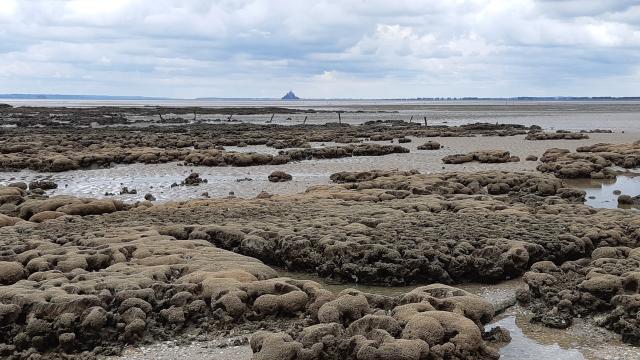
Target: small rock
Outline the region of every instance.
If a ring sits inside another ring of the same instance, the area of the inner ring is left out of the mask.
[[[122,187],[120,193],[120,195],[133,194],[137,194],[137,190],[135,189],[128,189],[128,187]]]
[[[52,181],[48,180],[41,180],[37,181],[33,181],[29,183],[29,189],[32,190],[38,189],[45,190],[57,189],[58,188],[58,184]]]
[[[271,182],[284,182],[292,180],[292,176],[282,171],[274,171],[268,176],[268,180]]]

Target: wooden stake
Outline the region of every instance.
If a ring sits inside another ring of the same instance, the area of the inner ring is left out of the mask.
[[[303,121],[303,125],[306,124],[307,118],[307,117],[306,115]]]
[[[411,115],[409,123],[411,123],[413,119],[413,115]]]
[[[428,125],[426,115],[424,118],[425,127],[429,126]]]
[[[341,112],[338,111],[339,124],[341,124]]]

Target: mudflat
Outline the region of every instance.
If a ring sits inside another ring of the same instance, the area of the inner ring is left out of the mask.
[[[573,186],[579,179],[593,181],[632,175],[640,166],[640,142],[637,133],[615,129],[552,130],[541,126],[500,123],[431,124],[383,119],[357,124],[252,124],[244,122],[166,124],[164,116],[149,126],[92,126],[83,119],[114,112],[127,123],[136,110],[9,108],[1,110],[12,127],[2,127],[0,213],[0,355],[7,358],[91,358],[124,354],[144,359],[140,345],[161,342],[199,358],[203,347],[186,344],[195,340],[208,343],[207,349],[228,358],[389,359],[497,359],[510,340],[509,322],[500,322],[502,312],[525,311],[532,322],[559,330],[584,322],[607,333],[606,341],[630,344],[620,354],[639,354],[640,326],[638,322],[640,213],[633,209],[602,209],[585,205],[588,192]],[[476,284],[488,286],[519,278],[508,299],[488,297],[470,289]],[[635,202],[639,191],[614,195],[622,202]],[[382,293],[361,286],[398,287],[402,291]],[[140,111],[168,114],[187,110],[155,108]],[[269,111],[258,109],[244,112],[263,115]],[[326,283],[343,283],[339,290]]]

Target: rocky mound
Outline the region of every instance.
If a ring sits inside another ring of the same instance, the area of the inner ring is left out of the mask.
[[[185,180],[181,182],[181,185],[188,186],[197,186],[203,183],[207,183],[209,181],[200,177],[199,173],[190,173],[185,179]]]
[[[235,205],[211,201],[172,206],[169,210],[153,207],[157,221],[170,221],[166,214],[184,214],[183,222],[203,224],[202,219],[216,219],[216,226],[184,227],[185,238],[202,238],[228,250],[256,257],[268,263],[299,271],[314,272],[325,277],[365,283],[402,284],[429,281],[451,283],[459,281],[495,281],[520,275],[534,262],[544,260],[559,262],[587,257],[595,247],[613,244],[635,245],[638,240],[637,227],[627,225],[632,213],[598,210],[569,203],[578,199],[575,191],[563,188],[560,180],[547,177],[533,178],[531,174],[493,174],[493,180],[489,176],[456,174],[446,179],[434,176],[391,177],[333,187],[318,187],[311,189],[302,197],[286,197],[286,204],[277,196],[262,200],[237,201]],[[596,241],[584,237],[591,232],[598,234]],[[504,195],[488,195],[489,191],[500,193]],[[229,233],[239,235],[229,239]]]
[[[274,171],[268,176],[268,180],[271,182],[284,182],[291,181],[293,177],[289,174],[285,172],[281,171]]]
[[[640,166],[640,141],[629,144],[597,144],[590,146],[579,147],[576,153],[572,153],[567,149],[560,149],[556,148],[548,149],[539,160],[543,163],[537,167],[537,171],[552,173],[561,178],[591,178],[598,179],[615,177],[615,172],[611,167],[615,165],[625,168],[634,168]]]
[[[623,205],[640,205],[640,195],[633,196],[624,194],[625,195],[622,195],[618,196],[617,200],[618,204]]]
[[[277,140],[271,139],[266,142],[265,145],[276,149],[297,148],[311,148],[310,144],[305,139],[295,138],[288,139],[281,139]]]
[[[293,351],[300,356],[360,358],[406,348],[408,359],[424,357],[496,359],[498,354],[483,339],[483,325],[492,319],[494,310],[488,302],[467,292],[443,285],[421,287],[401,296],[389,297],[364,293],[352,289],[336,294],[321,288],[317,283],[275,277],[275,272],[256,259],[226,251],[212,244],[241,242],[247,251],[265,254],[268,248],[260,235],[220,226],[166,226],[167,219],[206,221],[220,216],[200,206],[193,208],[154,206],[94,217],[69,217],[38,224],[22,222],[0,230],[0,357],[21,359],[37,357],[46,359],[69,358],[87,359],[99,355],[117,355],[125,345],[141,341],[174,339],[184,333],[212,333],[226,329],[247,327],[284,330],[288,333],[259,333],[250,341],[258,359]],[[255,202],[270,204],[272,212],[277,213],[279,205],[267,200],[255,200],[237,205],[248,210],[245,215],[256,211],[245,206]],[[231,207],[228,216],[235,216],[240,207]],[[238,219],[236,225],[242,225],[247,219]],[[219,200],[232,205],[233,200]]]
[[[335,173],[330,176],[330,180],[335,183],[339,183],[360,182],[373,180],[380,177],[401,176],[406,176],[419,174],[418,170],[403,171],[391,170],[393,171],[379,170],[370,170],[372,171],[360,172],[343,172]]]
[[[329,358],[352,359],[471,359],[499,359],[497,351],[486,344],[482,339],[482,325],[493,317],[493,307],[484,300],[467,292],[444,285],[436,284],[417,288],[401,296],[391,297],[368,294],[352,289],[347,289],[336,295],[329,294],[325,291],[311,295],[316,299],[306,311],[313,323],[299,331],[274,333],[259,332],[253,336],[250,343],[256,359],[325,359]],[[287,294],[273,295],[262,303],[274,304],[269,309],[277,308],[276,304],[281,302]],[[304,298],[304,292],[299,292],[300,299]]]
[[[529,132],[525,138],[527,140],[578,140],[589,139],[589,136],[583,132],[577,133],[562,131],[558,130],[556,133],[542,132]]]
[[[359,144],[353,145],[283,151],[278,155],[265,154],[250,152],[236,152],[221,150],[213,148],[204,150],[145,148],[126,149],[115,147],[106,147],[86,153],[69,151],[58,153],[41,152],[35,154],[31,151],[24,151],[0,154],[0,169],[9,170],[29,169],[39,171],[57,172],[82,169],[108,167],[114,164],[124,164],[141,163],[150,164],[183,161],[185,165],[202,166],[231,166],[240,167],[262,165],[280,165],[292,161],[337,158],[356,156],[380,156],[395,153],[408,153],[409,149],[396,145]]]
[[[640,321],[638,317],[640,304],[640,247],[604,246],[595,249],[589,258],[566,262],[559,265],[546,261],[533,264],[531,271],[526,273],[524,279],[527,287],[519,291],[518,298],[536,314],[533,321],[539,321],[548,326],[562,328],[569,327],[575,317],[585,317],[595,319],[597,324],[621,334],[623,340],[636,345],[640,345]],[[639,224],[637,215],[631,224]]]
[[[510,195],[503,201],[513,201],[527,202],[533,199],[544,203],[544,197],[551,196],[556,196],[571,202],[584,202],[584,192],[575,189],[567,188],[561,180],[549,176],[526,173],[518,173],[502,171],[489,171],[470,173],[417,174],[388,173],[381,177],[377,171],[360,173],[352,173],[346,172],[338,173],[342,179],[371,177],[370,181],[356,181],[360,183],[341,185],[342,188],[357,190],[362,194],[373,189],[384,190],[396,190],[409,192],[405,197],[409,195],[430,195],[434,194],[451,195],[459,194],[470,195]]]
[[[80,198],[69,196],[59,196],[49,197],[34,194],[17,187],[4,187],[0,186],[0,213],[6,217],[4,223],[11,225],[21,220],[28,220],[34,222],[40,222],[60,217],[66,215],[77,215],[81,216],[94,215],[99,215],[123,210],[127,210],[135,206],[126,204],[119,200],[105,199]],[[10,221],[6,218],[15,219]],[[1,221],[0,226],[3,226]]]
[[[587,133],[612,134],[613,132],[612,130],[608,129],[591,129],[587,130],[580,130],[581,133]]]
[[[547,150],[540,159],[542,163],[535,168],[542,173],[551,173],[560,178],[592,178],[596,179],[609,178],[615,178],[615,173],[610,167],[612,163],[599,155],[591,154],[572,153],[567,149],[552,148]]]
[[[429,141],[417,147],[418,150],[437,150],[441,148],[442,147],[441,144],[435,141]]]
[[[516,162],[521,160],[516,156],[511,156],[509,152],[504,150],[484,150],[480,151],[476,151],[465,154],[458,154],[448,155],[442,158],[443,163],[448,164],[459,164],[476,161],[483,163],[497,163]]]
[[[636,248],[640,241],[640,224],[632,211],[597,210],[574,203],[585,195],[567,188],[558,178],[528,173],[488,172],[467,174],[364,176],[373,180],[310,188],[305,194],[247,199],[194,200],[189,202],[125,207],[122,211],[82,217],[86,212],[69,211],[98,201],[61,198],[29,198],[21,187],[2,188],[0,194],[24,199],[12,210],[21,216],[0,218],[5,227],[0,228],[0,356],[26,358],[37,352],[53,359],[66,352],[78,358],[117,353],[125,343],[173,338],[185,332],[202,333],[246,326],[273,329],[276,333],[258,333],[251,341],[257,359],[289,354],[314,358],[380,358],[401,350],[406,358],[495,358],[496,354],[482,339],[481,325],[490,320],[494,312],[485,302],[466,293],[440,285],[420,288],[398,297],[377,296],[349,290],[334,295],[314,283],[274,277],[276,272],[258,260],[292,269],[360,283],[407,284],[418,282],[496,281],[521,275],[539,261],[558,263],[582,259],[610,247]],[[629,315],[620,315],[615,322],[619,328],[631,319]],[[53,219],[37,225],[32,217],[42,215]]]
[[[93,354],[117,354],[125,344],[153,338],[167,339],[189,328],[216,329],[216,323],[224,323],[228,311],[236,315],[232,310],[218,310],[215,299],[232,284],[242,288],[244,283],[255,282],[256,289],[263,287],[257,279],[272,278],[275,272],[257,260],[218,249],[203,241],[179,241],[148,228],[107,227],[77,219],[73,221],[56,221],[47,223],[47,228],[21,225],[0,229],[0,247],[3,251],[0,263],[0,355],[4,358],[28,358],[33,353],[42,353],[51,359],[60,358],[60,353],[68,353],[79,358],[91,358]],[[14,236],[17,226],[22,236],[17,240]],[[250,309],[241,314],[251,318]]]
[[[50,180],[36,180],[38,181],[33,181],[29,183],[29,189],[32,190],[36,189],[47,190],[56,189],[58,188],[58,184]]]
[[[397,153],[410,153],[409,149],[396,145],[364,144],[358,144],[352,145],[351,145],[303,149],[280,152],[280,155],[296,161],[302,160],[321,159],[327,159],[357,156],[379,156]]]
[[[208,125],[202,124],[191,124],[175,126],[141,127],[132,132],[130,127],[89,128],[61,125],[61,120],[54,122],[46,120],[45,127],[23,128],[5,128],[0,136],[0,169],[7,170],[27,169],[53,172],[104,167],[116,164],[144,163],[148,164],[181,161],[199,165],[208,163],[212,166],[238,166],[280,164],[289,161],[282,157],[263,154],[248,154],[223,151],[225,146],[265,145],[280,149],[293,148],[304,148],[309,151],[290,151],[299,158],[331,158],[349,156],[378,155],[407,152],[400,147],[354,146],[343,149],[315,150],[309,149],[309,142],[331,142],[356,143],[364,139],[379,140],[406,139],[410,137],[501,135],[512,135],[526,133],[526,128],[516,125],[473,124],[456,127],[429,127],[401,122],[383,123],[374,122],[356,126],[341,124],[279,126],[275,125],[241,124]],[[129,122],[126,117],[108,117],[98,109],[86,109],[86,113],[97,116],[96,122],[104,121]],[[36,115],[31,113],[38,109],[20,107],[17,111],[25,111],[39,119],[43,117],[49,119],[48,115],[40,112],[55,111],[44,108],[39,109]],[[82,116],[82,109],[68,109],[74,118]],[[9,121],[20,114],[12,112],[4,120]],[[55,109],[57,117],[59,112],[65,110]],[[132,110],[146,112],[150,109]]]
[[[616,165],[625,168],[633,168],[640,167],[640,140],[630,144],[607,144],[601,143],[589,146],[578,147],[576,151],[579,153],[592,153],[602,157]]]

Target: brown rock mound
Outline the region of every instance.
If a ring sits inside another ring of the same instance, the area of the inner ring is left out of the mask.
[[[621,334],[624,341],[633,344],[640,344],[640,331],[637,316],[640,305],[640,273],[638,269],[640,265],[640,248],[614,246],[596,248],[590,259],[584,259],[562,263],[561,267],[550,263],[535,263],[530,271],[525,274],[526,287],[519,292],[519,299],[535,312],[534,320],[551,327],[564,328],[570,326],[574,317],[601,317],[598,324]]]
[[[417,147],[418,150],[437,150],[441,148],[442,147],[441,144],[435,141],[429,141]]]
[[[524,138],[527,140],[578,140],[589,139],[589,136],[585,133],[577,133],[561,131],[560,130],[555,133],[543,132],[531,132]]]
[[[460,154],[448,155],[442,158],[442,161],[446,164],[458,164],[476,161],[483,163],[502,163],[516,161],[520,160],[516,157],[512,157],[508,151],[500,150],[485,150],[481,151],[477,151],[465,154]]]
[[[284,182],[291,181],[293,177],[289,174],[282,171],[274,171],[268,176],[268,180],[271,182]]]

